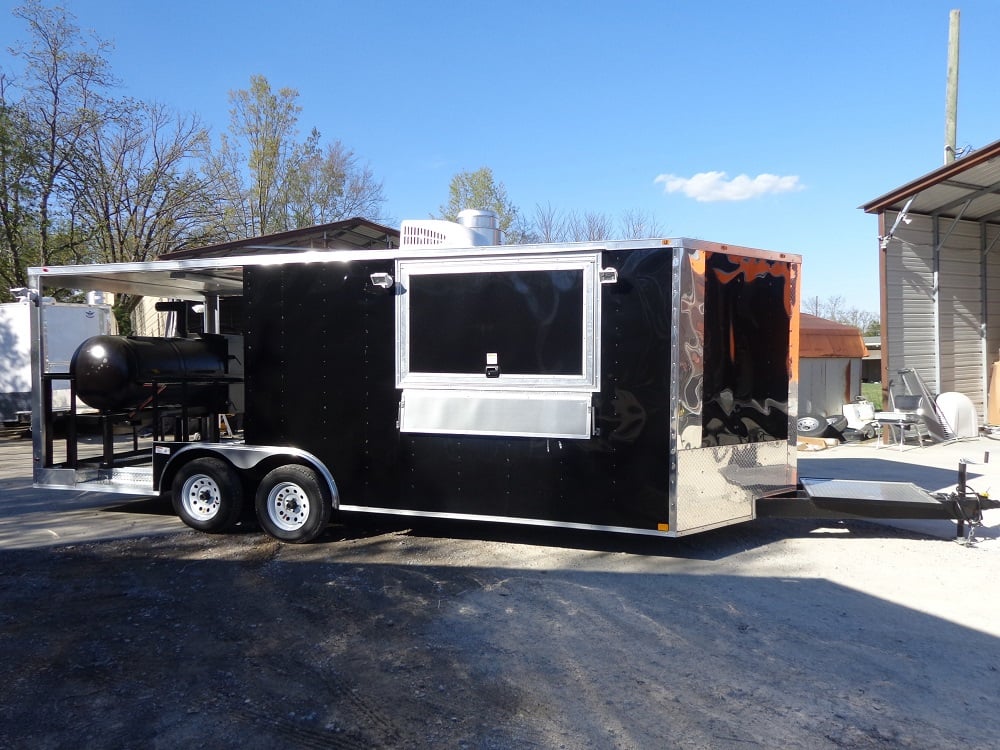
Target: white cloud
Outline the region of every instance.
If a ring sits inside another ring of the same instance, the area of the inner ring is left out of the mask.
[[[745,174],[729,179],[725,172],[711,171],[696,174],[690,177],[681,177],[670,174],[662,174],[656,177],[654,182],[663,184],[665,193],[681,193],[700,202],[731,201],[743,201],[769,194],[775,194],[799,191],[804,189],[797,176],[781,176],[770,174],[761,174],[752,178]]]

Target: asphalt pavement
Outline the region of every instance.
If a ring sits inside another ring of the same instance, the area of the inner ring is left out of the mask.
[[[173,513],[169,503],[160,498],[140,498],[99,493],[32,488],[32,445],[30,440],[22,438],[19,430],[5,430],[0,436],[0,549],[21,549],[170,533],[186,528]]]

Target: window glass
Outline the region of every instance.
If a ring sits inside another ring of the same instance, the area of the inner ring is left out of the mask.
[[[584,339],[583,270],[560,270],[422,274],[411,277],[409,286],[410,372],[476,374],[485,372],[488,354],[495,355],[501,374],[582,375],[584,367]]]
[[[415,386],[434,387],[472,386],[495,389],[526,387],[597,390],[597,273],[599,254],[452,259],[419,259],[399,261],[396,277],[400,287],[397,299],[397,384],[403,387]]]

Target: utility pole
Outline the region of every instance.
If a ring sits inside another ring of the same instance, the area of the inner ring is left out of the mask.
[[[957,139],[956,135],[959,65],[959,42],[960,10],[950,10],[946,95],[944,163],[949,164],[954,162],[956,155]]]

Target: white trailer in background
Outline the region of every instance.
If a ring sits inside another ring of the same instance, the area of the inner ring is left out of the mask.
[[[0,304],[0,424],[30,423],[32,381],[31,364],[31,351],[30,306],[38,300],[37,296],[33,298],[26,297],[17,302]],[[114,319],[110,305],[61,303],[44,298],[40,301],[46,308],[42,333],[39,343],[45,374],[69,374],[72,355],[83,341],[93,336],[115,333]],[[53,382],[52,405],[55,412],[69,410],[70,380],[66,379]]]

